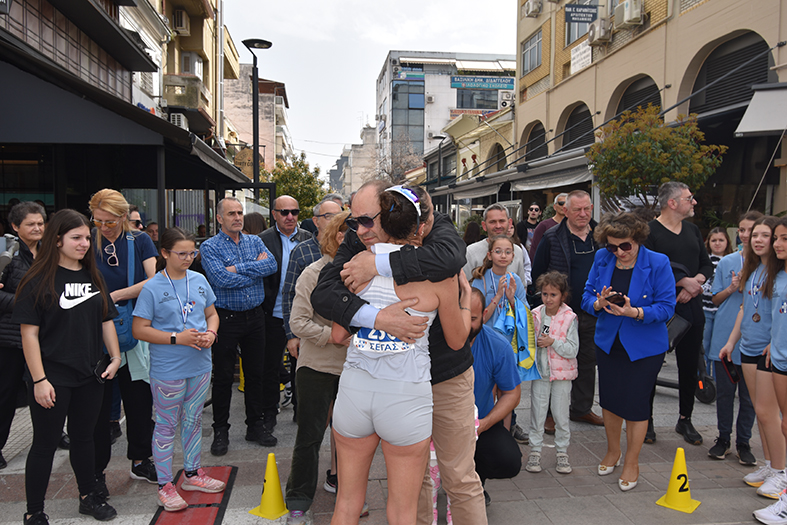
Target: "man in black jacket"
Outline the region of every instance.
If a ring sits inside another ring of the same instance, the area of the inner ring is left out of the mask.
[[[437,282],[457,274],[465,263],[465,246],[447,216],[435,212],[433,225],[427,223],[428,233],[421,248],[407,246],[389,255],[375,255],[365,249],[379,241],[375,233],[380,227],[375,214],[379,212],[378,194],[387,187],[381,180],[363,184],[355,196],[352,216],[374,218],[374,228],[359,227],[358,233],[348,230],[333,262],[324,268],[311,298],[317,313],[340,324],[349,330],[351,325],[380,329],[404,341],[411,342],[424,334],[424,326],[418,318],[409,316],[403,308],[415,306],[416,299],[403,301],[378,310],[354,294],[358,285],[367,282],[377,274],[392,276],[398,284],[427,280]],[[446,343],[441,323],[438,316],[430,328],[429,339],[433,393],[433,438],[444,489],[451,499],[453,522],[457,525],[483,525],[487,523],[482,486],[474,465],[475,440],[472,353],[468,344],[454,352]],[[431,478],[426,470],[419,500],[418,525],[432,524],[432,499]]]
[[[266,327],[266,340],[263,379],[263,397],[262,404],[264,425],[272,432],[276,424],[277,406],[280,395],[279,371],[287,341],[283,323],[282,296],[282,287],[292,249],[299,243],[312,237],[311,233],[298,228],[297,221],[299,210],[297,200],[290,196],[279,196],[274,202],[273,213],[275,224],[263,232],[259,236],[276,260],[279,270],[264,278],[265,298],[262,305],[265,313]],[[293,361],[293,373],[295,368]]]
[[[575,190],[568,194],[565,203],[566,217],[557,225],[546,231],[537,248],[533,265],[533,283],[542,274],[553,269],[568,276],[571,293],[571,300],[569,304],[578,317],[580,346],[577,358],[578,364],[578,376],[572,383],[570,417],[571,421],[582,421],[599,426],[603,425],[603,419],[591,410],[594,401],[596,368],[596,347],[594,342],[596,318],[582,310],[581,301],[588,275],[593,264],[596,252],[600,247],[593,238],[593,233],[596,223],[592,219],[592,202],[589,194],[581,190]]]

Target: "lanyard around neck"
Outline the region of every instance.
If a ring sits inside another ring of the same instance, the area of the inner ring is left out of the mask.
[[[162,271],[167,278],[174,292],[178,302],[181,314],[183,321],[183,328],[185,329],[189,313],[193,310],[193,305],[191,304],[190,297],[189,276],[187,271],[186,274],[187,300],[184,304],[181,299],[172,280],[165,269]]]

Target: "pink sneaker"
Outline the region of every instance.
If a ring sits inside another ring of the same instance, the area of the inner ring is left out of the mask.
[[[169,482],[158,490],[159,504],[164,507],[165,511],[173,512],[185,509],[188,505],[179,494],[171,482]]]
[[[203,469],[199,468],[196,476],[190,477],[185,477],[181,487],[182,490],[191,491],[198,491],[206,493],[218,493],[224,491],[225,487],[225,483],[210,477],[205,473]]]

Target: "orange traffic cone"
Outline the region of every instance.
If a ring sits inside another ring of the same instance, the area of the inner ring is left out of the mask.
[[[284,502],[274,453],[268,453],[266,471],[260,505],[248,512],[251,514],[256,515],[267,519],[274,520],[284,516],[288,511]]]
[[[679,447],[677,449],[672,471],[666,495],[659,499],[656,503],[661,506],[687,513],[693,513],[697,508],[701,502],[691,499],[684,448]]]

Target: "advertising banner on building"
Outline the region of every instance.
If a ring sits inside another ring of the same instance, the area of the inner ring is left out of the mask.
[[[568,4],[564,5],[565,17],[565,23],[591,23],[597,19],[598,11],[598,6],[590,5]]]
[[[450,109],[450,119],[452,120],[457,118],[464,114],[481,116],[485,116],[499,111],[495,109]]]
[[[510,77],[497,77],[475,76],[451,76],[451,88],[470,89],[483,89],[510,90],[514,90],[514,78]]]
[[[572,49],[571,53],[570,74],[572,75],[588,66],[592,64],[592,50],[587,40]]]

